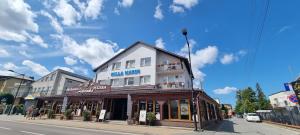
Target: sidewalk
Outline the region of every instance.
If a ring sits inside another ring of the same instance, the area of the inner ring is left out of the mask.
[[[122,132],[139,134],[154,135],[178,135],[187,134],[191,135],[196,134],[191,128],[179,128],[160,126],[156,126],[152,127],[144,125],[127,125],[113,124],[107,123],[93,122],[89,122],[70,120],[64,120],[50,119],[42,120],[38,119],[34,120],[27,120],[21,115],[18,116],[14,115],[9,116],[5,115],[0,115],[0,120],[3,121],[9,121],[20,122],[30,124],[39,124],[57,126],[71,127],[89,129],[94,129],[110,131],[115,131]]]

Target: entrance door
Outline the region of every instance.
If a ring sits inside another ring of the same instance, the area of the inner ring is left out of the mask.
[[[126,120],[127,118],[127,100],[126,98],[124,99],[114,99],[112,100],[113,104],[112,112],[113,114],[112,119],[115,120]]]

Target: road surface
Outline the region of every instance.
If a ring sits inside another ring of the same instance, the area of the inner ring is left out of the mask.
[[[222,124],[216,129],[212,129],[211,131],[205,131],[201,134],[210,135],[255,135],[300,135],[300,130],[293,130],[282,127],[275,125],[268,124],[266,123],[262,123],[248,122],[243,119],[237,118],[231,118],[233,119],[225,120],[224,120]]]
[[[92,129],[76,128],[71,127],[55,126],[51,125],[35,124],[26,123],[7,121],[0,121],[0,135],[139,135],[137,134],[131,133],[119,132],[109,131]]]

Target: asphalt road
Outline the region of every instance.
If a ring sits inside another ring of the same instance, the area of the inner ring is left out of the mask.
[[[103,130],[87,129],[80,128],[66,127],[49,125],[37,124],[24,123],[7,121],[0,121],[0,135],[137,135],[137,134],[121,132],[107,131]]]
[[[287,129],[287,128],[269,124],[265,123],[263,123],[247,122],[246,120],[238,118],[231,118],[233,119],[225,120],[224,120],[222,124],[216,129],[213,129],[214,131],[205,130],[207,131],[202,132],[202,134],[207,135],[300,135],[300,130],[296,131],[296,130]]]

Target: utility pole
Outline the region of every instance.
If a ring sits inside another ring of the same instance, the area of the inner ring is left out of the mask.
[[[19,90],[22,84],[25,77],[25,74],[23,74],[16,72],[13,70],[8,70],[8,71],[18,74],[22,76],[22,78],[20,82],[15,95],[14,96],[13,103],[12,101],[13,104],[9,111],[8,115],[10,115],[13,111],[13,107],[14,109],[16,99],[19,92]]]

